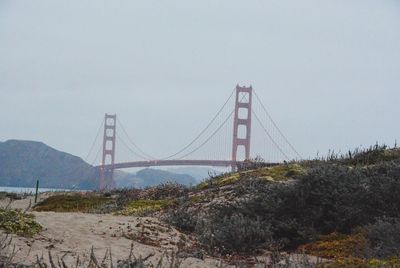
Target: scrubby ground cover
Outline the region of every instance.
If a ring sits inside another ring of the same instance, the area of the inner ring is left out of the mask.
[[[165,200],[161,199],[163,200],[137,200],[128,202],[121,211],[118,211],[117,214],[119,214],[127,216],[133,216],[131,215],[140,216],[149,215],[149,214],[163,209],[167,207],[172,204],[173,200]]]
[[[388,149],[384,146],[375,146],[365,150],[356,150],[343,155],[331,152],[328,157],[307,161],[285,163],[277,166],[268,167],[259,160],[247,163],[234,172],[211,177],[193,188],[171,183],[145,189],[131,189],[117,190],[107,194],[99,193],[78,199],[73,202],[64,196],[50,200],[46,200],[35,208],[36,210],[45,208],[52,211],[106,212],[131,216],[152,216],[157,217],[196,239],[191,250],[230,260],[244,259],[267,251],[274,252],[284,251],[302,253],[320,257],[329,261],[318,265],[329,267],[395,267],[399,265],[400,237],[400,149]],[[55,201],[69,205],[53,205]]]
[[[4,230],[5,232],[30,237],[35,235],[42,230],[42,226],[34,220],[35,218],[33,214],[23,212],[22,210],[16,209],[6,209],[0,208],[0,228]]]
[[[272,182],[275,181],[285,181],[290,179],[298,175],[305,174],[306,170],[300,165],[296,163],[287,164],[283,165],[279,165],[271,167],[261,166],[259,168],[257,163],[256,168],[249,163],[245,168],[241,169],[237,172],[228,173],[216,176],[206,180],[199,184],[196,188],[199,189],[205,189],[214,187],[218,187],[235,183],[241,179],[250,177]]]
[[[347,266],[352,259],[360,267],[368,267],[372,265],[388,265],[396,262],[400,248],[400,238],[395,232],[400,216],[400,154],[398,149],[389,149],[385,147],[376,146],[363,151],[357,150],[344,156],[332,154],[324,159],[287,164],[275,167],[258,167],[252,170],[251,166],[237,172],[211,178],[192,191],[193,196],[201,197],[202,203],[191,202],[190,198],[183,198],[165,213],[165,220],[186,231],[195,233],[199,241],[210,254],[222,255],[239,253],[250,254],[256,250],[264,249],[293,251],[303,249],[315,249],[306,251],[311,254],[335,260],[335,264]],[[333,238],[332,233],[345,238],[332,241],[319,241],[326,236]],[[361,233],[355,233],[360,227],[366,229]],[[310,246],[300,247],[306,244]]]
[[[65,193],[61,194],[56,194],[45,199],[34,206],[34,211],[42,211],[65,212],[88,212],[95,211],[110,204],[114,203],[113,198],[103,194],[93,193]]]

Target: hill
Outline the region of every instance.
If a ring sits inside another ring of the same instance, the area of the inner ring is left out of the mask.
[[[249,162],[237,171],[215,176],[192,188],[186,188],[172,184],[152,188],[142,191],[120,192],[118,200],[124,215],[152,215],[160,218],[182,231],[194,235],[200,248],[213,256],[229,256],[236,259],[266,250],[275,251],[286,251],[294,253],[305,253],[326,259],[334,265],[326,267],[371,267],[374,262],[379,267],[397,267],[400,263],[400,168],[400,149],[389,149],[384,146],[375,146],[365,150],[356,150],[345,155],[330,154],[326,158],[313,160],[288,163],[268,168],[259,162]]]
[[[167,171],[155,169],[146,168],[146,169],[141,170],[134,174],[127,174],[115,178],[118,187],[129,187],[142,188],[150,186],[154,186],[161,183],[174,182],[188,186],[197,184],[197,180],[193,177],[187,174],[179,174]]]
[[[222,173],[221,171],[212,168],[202,167],[177,167],[173,168],[167,169],[167,171],[178,174],[186,174],[191,176],[196,179],[197,182],[200,182],[210,177],[210,175],[214,175]]]
[[[95,189],[97,185],[96,177],[98,178],[96,169],[78,157],[52,148],[41,142],[18,140],[9,140],[5,142],[0,142],[0,185],[4,186],[27,187],[33,187],[38,179],[40,180],[40,187],[49,188],[62,188],[68,189],[72,188],[85,189]]]
[[[324,159],[288,163],[273,167],[263,167],[261,163],[249,163],[237,172],[220,175],[205,181],[189,192],[189,198],[182,199],[164,214],[165,219],[176,227],[195,234],[202,245],[210,252],[221,254],[248,253],[254,250],[281,250],[307,253],[312,255],[330,259],[335,263],[332,267],[371,267],[370,263],[376,263],[378,267],[396,267],[400,262],[400,210],[400,150],[378,145],[365,150],[356,150],[345,155],[337,155],[333,153]]]
[[[0,142],[0,186],[27,187],[34,187],[38,178],[40,181],[40,187],[47,188],[74,189],[96,189],[98,182],[98,170],[78,157],[52,148],[41,142],[20,140],[9,140],[5,142]],[[136,187],[141,188],[155,185],[169,181],[173,181],[187,185],[193,185],[197,182],[192,176],[184,174],[176,174],[171,172],[153,169],[145,169],[133,174],[128,173],[121,171],[116,171],[114,177],[119,187]]]

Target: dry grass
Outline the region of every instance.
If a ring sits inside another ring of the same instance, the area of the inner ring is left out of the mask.
[[[364,233],[358,233],[347,235],[337,233],[333,233],[329,235],[321,236],[319,240],[300,247],[299,250],[307,254],[327,259],[331,259],[332,261],[321,264],[320,267],[330,268],[331,267],[353,267],[358,268],[377,267],[400,267],[400,259],[396,257],[392,257],[384,259],[370,258],[366,258],[364,257],[367,240]]]
[[[171,200],[136,200],[130,202],[124,207],[122,211],[119,211],[118,214],[128,216],[134,215],[137,216],[142,216],[147,215],[150,213],[161,210],[169,206],[170,205],[172,205],[173,201]]]
[[[266,167],[254,169],[244,170],[225,174],[212,178],[201,183],[196,187],[199,189],[205,189],[214,186],[220,187],[226,185],[233,184],[243,178],[257,178],[267,181],[265,182],[271,181],[269,182],[285,181],[297,176],[306,174],[306,169],[298,164],[283,164],[278,166],[270,167]]]
[[[96,209],[100,208],[100,207],[113,202],[113,198],[95,194],[58,194],[60,195],[55,195],[48,198],[35,205],[34,208],[35,211],[42,211],[65,212],[89,212]]]
[[[330,259],[335,258],[354,258],[361,257],[367,241],[364,234],[359,233],[351,235],[346,235],[337,233],[333,233],[329,235],[321,236],[319,240],[305,245],[300,247],[300,250],[308,254],[321,257]]]

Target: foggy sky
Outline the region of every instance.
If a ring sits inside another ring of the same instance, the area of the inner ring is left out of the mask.
[[[38,140],[56,148],[85,158],[105,112],[116,113],[129,133],[144,150],[156,155],[166,155],[179,149],[193,138],[209,121],[226,99],[236,84],[252,85],[281,129],[305,158],[333,149],[344,151],[361,145],[366,146],[379,142],[391,145],[400,137],[400,5],[400,1],[353,0],[312,1],[224,0],[210,0],[194,1],[174,0],[112,1],[0,0],[0,111],[1,115],[0,140],[15,139]]]

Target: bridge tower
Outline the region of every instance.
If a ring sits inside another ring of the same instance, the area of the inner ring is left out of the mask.
[[[102,190],[109,189],[114,187],[114,183],[113,176],[114,170],[113,166],[115,162],[115,152],[116,130],[116,114],[113,115],[105,114],[104,129],[103,141],[102,164],[100,171],[100,178],[99,189]],[[111,168],[106,168],[105,164],[106,165],[111,165]]]
[[[236,169],[236,165],[235,162],[250,159],[250,150],[251,128],[252,102],[252,87],[240,87],[238,84],[236,87],[236,98],[234,116],[233,142],[232,147],[232,170]],[[238,148],[244,147],[245,159],[238,159]]]

